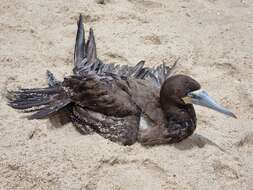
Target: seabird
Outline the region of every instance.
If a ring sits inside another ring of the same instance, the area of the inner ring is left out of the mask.
[[[153,68],[148,67],[144,67],[144,61],[140,61],[137,65],[133,66],[123,65],[105,64],[97,57],[96,46],[93,30],[90,29],[87,42],[85,44],[85,35],[82,16],[81,14],[77,23],[78,27],[77,31],[74,55],[74,64],[73,75],[65,78],[63,81],[58,81],[50,71],[47,72],[48,83],[48,87],[42,88],[22,89],[15,91],[9,91],[7,97],[9,106],[16,109],[33,113],[26,118],[31,119],[42,119],[47,118],[64,110],[73,124],[82,134],[87,134],[96,133],[112,141],[125,145],[130,145],[138,141],[144,145],[153,145],[179,142],[193,134],[196,127],[196,116],[193,104],[204,106],[235,118],[236,117],[232,112],[218,104],[208,95],[206,91],[202,90],[199,83],[189,76],[183,75],[170,75],[175,66],[169,67],[163,64]]]

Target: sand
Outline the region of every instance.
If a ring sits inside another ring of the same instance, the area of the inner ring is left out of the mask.
[[[77,0],[73,1],[49,0],[40,1],[24,0],[1,0],[0,9],[0,152],[0,189],[68,189],[131,190],[188,189],[192,190],[219,189],[253,189],[253,44],[253,2],[249,0],[182,0],[178,1],[158,0]],[[45,72],[48,68],[60,79],[70,74],[73,66],[73,53],[76,28],[76,21],[80,12],[85,16],[87,30],[91,25],[95,32],[100,60],[110,63],[134,64],[143,58],[149,66],[165,62],[170,64],[180,57],[177,72],[187,74],[198,80],[207,91],[219,102],[234,111],[238,118],[237,120],[204,108],[196,107],[198,122],[197,130],[192,137],[176,145],[168,145],[146,148],[137,143],[132,146],[121,146],[104,139],[98,135],[83,136],[76,131],[72,124],[59,125],[51,120],[29,121],[23,118],[24,114],[19,113],[7,106],[5,96],[7,89],[16,89],[20,87],[37,87],[46,86]]]

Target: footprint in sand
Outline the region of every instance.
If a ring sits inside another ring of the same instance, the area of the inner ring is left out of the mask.
[[[236,143],[236,146],[240,148],[245,147],[253,147],[253,132],[249,132],[243,136],[240,141]]]
[[[144,8],[160,8],[164,5],[163,4],[158,2],[146,0],[128,0],[128,1],[133,3]]]
[[[1,177],[4,179],[1,187],[4,189],[36,189],[40,187],[43,187],[43,189],[48,189],[54,184],[56,179],[55,180],[54,176],[47,175],[47,178],[37,175],[32,171],[23,167],[22,164],[14,162],[1,162],[0,165],[1,173]]]
[[[214,63],[214,65],[216,68],[222,70],[220,71],[224,71],[230,75],[233,76],[238,73],[238,70],[233,64],[229,63],[225,62],[227,63]]]
[[[142,39],[144,43],[144,44],[149,45],[160,45],[161,43],[160,37],[154,34],[153,35],[143,36]]]
[[[212,165],[213,168],[216,176],[219,178],[224,178],[224,180],[237,180],[239,177],[238,172],[230,165],[226,164],[219,160],[216,160]]]
[[[95,0],[96,3],[102,5],[104,5],[110,3],[110,0]]]
[[[129,189],[165,189],[163,188],[175,189],[180,185],[176,181],[175,176],[171,175],[171,176],[166,173],[166,171],[155,163],[149,160],[120,160],[116,158],[111,160],[104,160],[100,162],[100,165],[91,172],[89,177],[90,181],[85,185],[85,189],[104,189],[108,190],[113,189],[125,189],[126,186],[128,190]]]
[[[129,63],[129,61],[124,57],[118,54],[110,52],[106,53],[105,52],[105,56],[109,58],[110,61],[108,62],[113,63],[123,63],[121,62],[125,63]]]

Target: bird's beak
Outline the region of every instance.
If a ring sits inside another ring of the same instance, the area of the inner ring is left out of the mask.
[[[188,93],[188,95],[183,98],[183,101],[187,104],[194,104],[204,106],[224,114],[234,118],[238,118],[232,112],[215,102],[215,100],[209,96],[207,92],[203,90],[199,90],[195,91]]]

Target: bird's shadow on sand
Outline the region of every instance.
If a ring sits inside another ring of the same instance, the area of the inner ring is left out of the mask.
[[[199,134],[196,134],[195,132],[195,134],[179,143],[175,144],[173,144],[174,147],[180,150],[187,150],[191,149],[195,147],[202,148],[206,145],[210,145],[215,147],[224,152],[225,152],[225,150],[215,143],[209,139]]]

